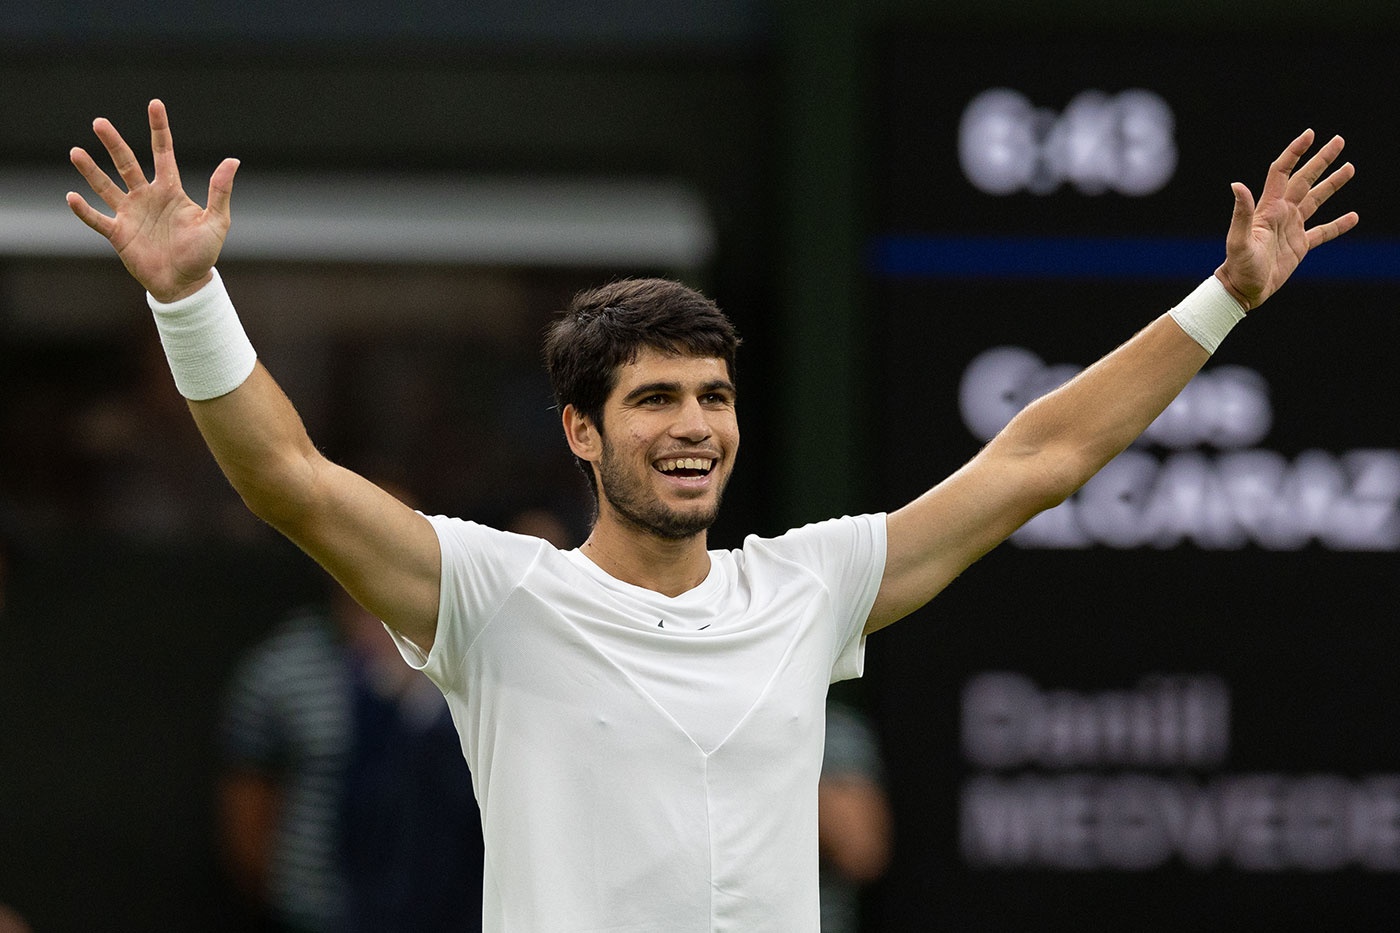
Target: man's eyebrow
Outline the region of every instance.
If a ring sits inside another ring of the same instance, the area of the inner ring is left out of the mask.
[[[643,384],[633,389],[624,397],[624,401],[633,401],[643,397],[658,393],[665,394],[673,394],[679,390],[679,384],[674,382],[657,381]]]
[[[722,391],[732,395],[737,395],[737,390],[734,384],[728,380],[720,379],[716,379],[705,384],[702,389],[709,392],[716,391]]]
[[[682,391],[681,383],[669,381],[656,381],[639,385],[624,396],[623,401],[628,403],[633,402],[654,394],[676,394]],[[700,386],[700,392],[705,393],[719,391],[723,391],[732,395],[737,394],[735,386],[729,380],[717,379],[708,381]]]

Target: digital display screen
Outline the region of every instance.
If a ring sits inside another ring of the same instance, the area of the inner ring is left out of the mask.
[[[869,263],[874,312],[881,499],[893,509],[955,470],[1027,403],[1113,348],[1186,295],[1222,261],[1234,180],[1259,193],[1270,161],[1304,128],[1344,135],[1358,178],[1319,212],[1320,221],[1358,209],[1361,227],[1308,257],[1294,282],[1239,325],[1183,395],[1137,443],[1061,507],[1043,514],[914,615],[871,639],[867,679],[882,735],[899,830],[896,860],[878,903],[891,928],[1039,929],[1073,920],[1088,929],[1344,928],[1384,910],[1400,874],[1400,689],[1391,669],[1400,652],[1400,370],[1392,360],[1400,335],[1400,181],[1389,170],[1400,134],[1382,113],[1400,67],[1384,42],[1332,44],[1311,37],[950,35],[903,30],[879,41],[875,136],[877,207]]]

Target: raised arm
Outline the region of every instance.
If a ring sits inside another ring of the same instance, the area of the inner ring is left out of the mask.
[[[1287,280],[1309,250],[1350,230],[1359,220],[1354,212],[1312,227],[1306,225],[1320,206],[1355,174],[1350,162],[1327,174],[1344,143],[1335,136],[1300,168],[1296,167],[1314,143],[1311,129],[1298,136],[1271,165],[1258,204],[1245,184],[1234,183],[1234,211],[1226,240],[1226,261],[1189,298],[1061,387],[1033,402],[967,464],[922,496],[889,516],[887,569],[865,631],[874,631],[921,607],[965,569],[1035,515],[1063,501],[1134,440],[1162,412],[1204,364],[1231,324],[1271,296]]]
[[[427,652],[435,635],[440,569],[437,536],[423,517],[365,479],[326,460],[312,444],[296,411],[266,369],[257,362],[214,268],[230,226],[230,201],[237,160],[225,159],[211,176],[207,205],[202,208],[185,194],[179,176],[166,109],[157,99],[148,108],[155,176],[148,181],[135,153],[107,119],[94,120],[94,131],[110,156],[123,185],[116,184],[81,147],[71,150],[71,161],[113,215],[98,211],[76,192],[67,194],[68,204],[81,221],[109,240],[130,273],[146,288],[177,383],[208,446],[233,486],[254,513],[278,529],[327,569],[365,607]]]

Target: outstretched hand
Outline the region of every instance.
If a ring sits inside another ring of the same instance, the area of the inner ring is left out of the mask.
[[[1226,261],[1215,271],[1218,278],[1247,311],[1256,307],[1277,291],[1295,270],[1309,250],[1338,237],[1353,228],[1360,218],[1351,211],[1329,222],[1308,228],[1307,224],[1317,209],[1352,178],[1356,170],[1350,161],[1323,177],[1343,148],[1344,140],[1336,135],[1295,173],[1294,168],[1314,143],[1313,130],[1305,130],[1272,162],[1258,205],[1246,185],[1236,182],[1232,186],[1236,203],[1226,241]]]
[[[155,176],[148,181],[134,152],[109,121],[99,117],[92,126],[109,154],[125,189],[113,182],[84,149],[76,147],[70,151],[70,160],[91,186],[92,190],[116,215],[111,217],[97,210],[76,192],[68,192],[66,202],[80,220],[109,240],[130,273],[158,300],[169,302],[188,296],[208,282],[231,223],[230,204],[233,179],[239,164],[236,159],[225,159],[211,175],[206,208],[202,208],[186,195],[180,181],[167,114],[163,102],[152,99],[148,111]]]

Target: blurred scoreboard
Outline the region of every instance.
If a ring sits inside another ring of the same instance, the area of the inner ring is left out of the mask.
[[[1392,171],[1400,141],[1392,99],[1400,72],[1390,39],[1196,35],[948,35],[906,30],[880,39],[873,107],[877,205],[870,251],[881,504],[896,508],[957,468],[1024,405],[1108,351],[1186,295],[1221,262],[1235,180],[1259,194],[1269,162],[1303,129],[1344,136],[1359,177],[1318,212],[1322,221],[1355,208],[1363,222],[1350,236],[1317,251],[1279,295],[1240,324],[1194,383],[1140,441],[1064,505],[1035,520],[916,615],[871,640],[868,671],[899,820],[898,859],[878,898],[885,929],[1349,929],[1385,912],[1400,883],[1400,425],[1400,174]]]

